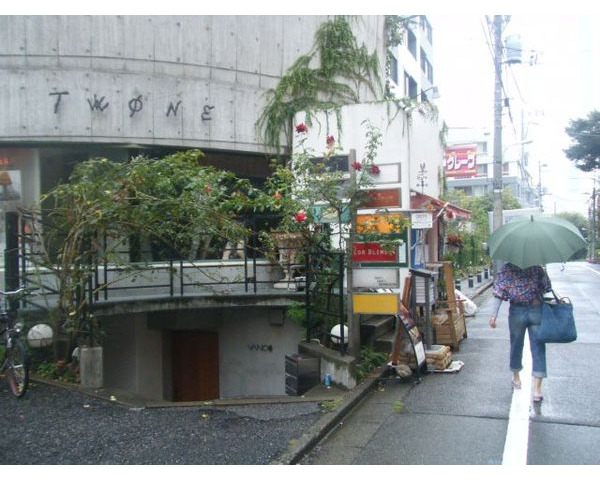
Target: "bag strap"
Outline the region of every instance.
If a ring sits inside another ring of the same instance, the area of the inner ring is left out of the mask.
[[[566,303],[571,304],[571,301],[569,297],[561,297],[559,298],[552,288],[552,293],[557,304],[558,303]]]

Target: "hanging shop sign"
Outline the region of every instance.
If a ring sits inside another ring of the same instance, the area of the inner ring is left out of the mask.
[[[362,207],[365,208],[375,208],[402,207],[402,193],[400,188],[395,188],[391,189],[387,189],[369,190],[367,199]]]
[[[353,301],[353,314],[391,314],[395,315],[399,313],[400,309],[400,295],[395,293],[354,293],[352,297]]]
[[[477,145],[462,145],[458,146],[448,147],[445,152],[445,171],[446,177],[471,177],[476,176],[477,172],[476,164],[477,154]]]
[[[433,217],[432,213],[424,212],[423,213],[418,212],[411,213],[411,229],[428,229],[432,228],[433,224]]]
[[[360,268],[353,270],[352,278],[353,288],[399,288],[399,269],[381,268]]]

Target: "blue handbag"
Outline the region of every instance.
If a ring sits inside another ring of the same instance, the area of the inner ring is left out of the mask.
[[[570,299],[566,297],[560,298],[552,291],[554,298],[550,299],[544,299],[542,307],[542,316],[540,325],[537,328],[535,334],[538,340],[545,343],[569,343],[577,340],[577,332],[574,319],[573,308]]]

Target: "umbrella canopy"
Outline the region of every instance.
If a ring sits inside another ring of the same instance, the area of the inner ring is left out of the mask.
[[[548,263],[569,261],[574,255],[588,245],[576,226],[560,217],[532,216],[528,219],[516,220],[504,225],[492,233],[488,243],[492,259],[507,261],[521,268],[525,268],[534,265],[544,265]]]

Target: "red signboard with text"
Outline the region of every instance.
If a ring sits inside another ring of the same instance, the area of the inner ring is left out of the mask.
[[[390,251],[384,250],[378,243],[372,242],[367,242],[365,243],[354,243],[352,251],[352,261],[356,263],[381,262],[398,262],[398,254],[397,249]]]
[[[463,145],[461,146],[447,147],[445,154],[445,173],[447,177],[472,177],[477,175],[476,165],[477,149],[476,145]]]

